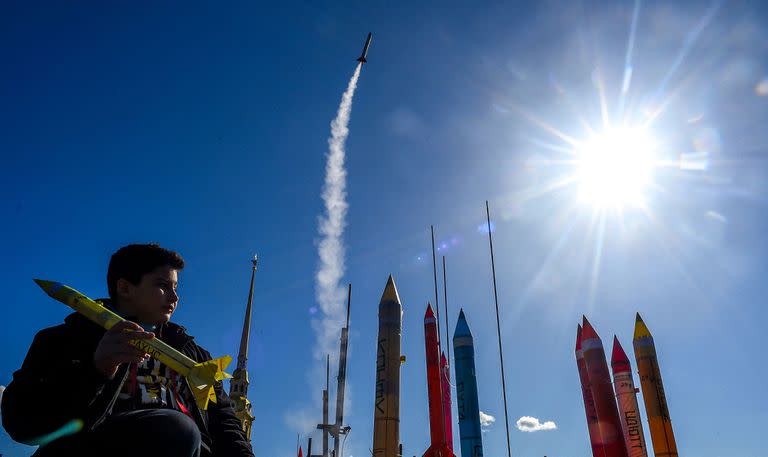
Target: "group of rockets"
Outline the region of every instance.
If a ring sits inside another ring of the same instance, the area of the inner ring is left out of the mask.
[[[578,325],[575,352],[593,457],[644,457],[648,455],[630,362],[618,339],[614,337],[611,361],[613,380],[610,374],[602,342],[591,323],[584,317],[582,325]],[[401,340],[403,307],[393,279],[390,275],[379,303],[372,453],[372,457],[403,457],[403,449],[400,439],[400,370],[405,358],[401,356]],[[438,314],[429,302],[424,317],[424,330],[430,437],[430,445],[422,457],[455,457],[451,411],[451,373],[445,349],[441,347]],[[461,457],[483,457],[483,449],[474,354],[474,339],[462,309],[452,338]],[[655,457],[678,457],[653,338],[641,317],[637,313],[633,343]]]
[[[593,457],[647,457],[648,453],[642,423],[630,362],[618,339],[614,335],[611,363],[613,383],[610,376],[602,341],[585,316],[582,325],[578,325],[575,352]],[[635,323],[633,345],[655,457],[677,457],[677,451],[665,395],[653,337],[638,312]]]
[[[373,457],[401,457],[402,447],[399,441],[401,340],[403,308],[393,279],[390,275],[380,301],[378,313],[379,323],[377,345],[373,443],[372,452]],[[454,457],[451,412],[450,370],[445,351],[441,349],[437,314],[428,302],[424,318],[425,355],[426,365],[430,437],[430,445],[423,457]],[[461,309],[453,337],[454,363],[461,452],[462,457],[483,457],[480,416],[474,358],[474,342],[463,310]]]

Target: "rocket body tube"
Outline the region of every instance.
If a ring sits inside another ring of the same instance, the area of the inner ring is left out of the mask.
[[[678,454],[665,394],[653,337],[638,312],[636,319],[633,344],[642,390],[642,394],[648,419],[651,438],[655,457],[677,457]]]
[[[483,457],[482,433],[479,415],[479,409],[478,392],[474,358],[474,348],[473,337],[468,326],[463,310],[461,310],[453,338],[454,350],[454,365],[456,381],[457,404],[461,450],[461,457]]]
[[[614,386],[626,446],[629,457],[647,457],[647,448],[644,437],[641,417],[629,360],[619,342],[616,336],[614,338],[611,362],[613,372]]]
[[[378,314],[379,322],[377,345],[375,396],[374,409],[374,425],[372,455],[376,457],[399,457],[399,443],[400,375],[401,355],[402,307],[393,278],[390,276],[380,301]]]
[[[582,335],[581,346],[591,390],[595,405],[595,411],[597,415],[600,434],[603,446],[605,457],[627,457],[627,451],[624,439],[609,371],[602,343],[599,337],[589,322],[584,317]]]
[[[588,430],[593,457],[604,457],[604,453],[602,441],[600,434],[599,423],[592,394],[581,344],[582,327],[578,324],[575,354],[581,387],[587,422]]]

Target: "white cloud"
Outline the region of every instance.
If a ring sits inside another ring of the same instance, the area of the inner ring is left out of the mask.
[[[3,393],[5,389],[5,386],[1,385],[0,386],[0,402],[2,399]]]
[[[534,417],[524,416],[517,420],[516,425],[519,430],[525,432],[531,432],[553,430],[557,429],[555,422],[551,421],[540,422],[540,420]]]
[[[480,411],[479,413],[481,426],[484,427],[490,427],[495,421],[495,417],[493,416]]]

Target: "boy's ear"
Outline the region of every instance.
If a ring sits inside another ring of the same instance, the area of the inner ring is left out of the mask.
[[[117,297],[123,299],[129,297],[132,293],[135,286],[129,282],[126,278],[121,278],[117,280],[116,287]]]

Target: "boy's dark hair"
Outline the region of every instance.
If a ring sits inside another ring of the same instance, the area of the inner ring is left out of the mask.
[[[114,301],[116,297],[116,290],[118,279],[123,278],[136,286],[144,275],[162,266],[169,266],[177,271],[183,269],[185,264],[183,259],[178,253],[161,247],[155,243],[147,244],[132,244],[122,247],[112,255],[108,266],[107,279],[109,295]]]

